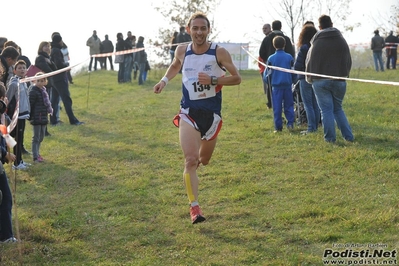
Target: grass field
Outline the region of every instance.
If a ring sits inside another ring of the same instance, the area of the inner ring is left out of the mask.
[[[172,119],[178,110],[181,94],[180,77],[172,80],[160,95],[153,94],[152,87],[163,75],[164,70],[152,70],[145,85],[129,84],[117,84],[117,73],[108,71],[82,73],[74,77],[74,85],[70,86],[75,115],[87,124],[80,126],[69,126],[64,111],[60,114],[64,125],[49,128],[52,137],[46,137],[40,149],[46,163],[33,165],[26,171],[12,172],[9,164],[5,166],[14,191],[15,203],[13,207],[15,234],[21,241],[16,244],[0,245],[0,264],[5,265],[323,265],[325,251],[330,249],[335,252],[371,250],[397,251],[399,247],[399,200],[398,181],[399,163],[398,118],[399,86],[349,81],[344,107],[355,136],[355,143],[346,143],[339,137],[335,145],[323,142],[323,132],[304,136],[299,133],[306,128],[297,126],[293,132],[273,133],[272,113],[266,107],[259,71],[241,71],[243,80],[240,85],[223,89],[223,126],[211,163],[199,169],[200,185],[200,203],[207,221],[193,226],[190,221],[188,201],[182,181],[183,159],[178,140],[178,129],[173,126]],[[392,71],[378,73],[372,70],[354,69],[350,77],[365,79],[399,81],[399,73]],[[28,124],[25,136],[25,146],[31,148],[32,127]],[[396,255],[390,253],[378,260],[395,265]],[[24,157],[24,161],[31,162],[32,158]]]

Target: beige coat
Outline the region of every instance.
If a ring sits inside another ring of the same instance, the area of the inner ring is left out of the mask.
[[[88,40],[87,39],[86,45],[90,47],[90,55],[99,54],[100,54],[100,48],[101,42],[99,38],[96,39],[96,41],[92,35]]]

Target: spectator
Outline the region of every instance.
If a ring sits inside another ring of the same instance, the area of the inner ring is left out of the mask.
[[[192,40],[190,35],[185,31],[185,27],[183,26],[181,26],[179,30],[179,32],[176,38],[177,38],[177,43],[183,43],[190,42]]]
[[[124,65],[124,56],[126,55],[116,55],[115,58],[115,63],[117,63],[119,64],[118,75],[118,83],[123,83],[125,82],[124,77],[125,70]],[[121,33],[117,33],[116,52],[120,52],[126,50],[126,43],[124,39],[123,38],[123,34]]]
[[[289,37],[284,35],[282,31],[281,30],[282,26],[281,21],[277,20],[276,20],[272,22],[272,31],[267,34],[264,38],[261,44],[259,51],[259,55],[263,62],[267,62],[268,59],[270,55],[272,55],[275,51],[275,49],[273,45],[273,41],[274,37],[278,36],[282,36],[285,38],[286,44],[284,49],[286,53],[290,53],[293,58],[295,57],[295,53],[293,48],[292,43]],[[268,99],[267,107],[270,108],[272,107],[271,91],[271,88],[268,88],[267,101]],[[266,80],[267,85],[270,86],[270,81]]]
[[[275,133],[282,131],[283,127],[282,114],[282,109],[284,106],[284,113],[287,120],[287,129],[291,131],[293,128],[295,120],[293,95],[292,92],[292,85],[295,75],[290,73],[274,69],[270,69],[266,69],[267,77],[270,80],[272,88],[272,95]],[[285,43],[285,38],[282,36],[276,36],[273,40],[273,45],[276,50],[268,59],[266,65],[288,69],[292,68],[294,64],[294,58],[289,54],[284,51]]]
[[[4,45],[4,47],[11,46],[12,46],[18,50],[20,54],[20,57],[19,55],[18,60],[22,60],[26,63],[26,67],[27,69],[31,66],[31,62],[29,58],[25,55],[22,54],[22,50],[20,46],[18,46],[15,42],[11,41],[7,41]]]
[[[14,76],[10,80],[10,81],[7,85],[7,89],[6,96],[9,101],[7,107],[7,112],[8,116],[12,118],[17,108],[16,108],[18,103],[18,117],[16,126],[12,130],[9,135],[15,138],[17,144],[13,147],[13,151],[16,156],[16,160],[14,162],[13,169],[18,170],[24,170],[28,168],[29,164],[24,162],[22,159],[23,146],[26,120],[29,119],[30,109],[28,93],[28,88],[26,83],[20,83],[19,80],[25,78],[27,70],[26,64],[24,60],[18,60],[14,66]]]
[[[145,53],[145,68],[143,74],[143,81],[145,82],[147,79],[148,71],[152,70],[151,69],[151,68],[149,64],[148,58],[147,57],[147,53]]]
[[[139,75],[138,84],[141,85],[143,84],[143,75],[145,70],[147,58],[147,55],[144,49],[135,53],[136,62],[138,63],[139,73]],[[140,36],[137,43],[136,48],[144,48],[144,42],[143,44],[144,38],[143,36]]]
[[[179,32],[175,31],[171,39],[170,45],[170,49],[169,51],[171,59],[171,64],[174,58],[175,52],[177,45],[177,37],[178,33]]]
[[[312,85],[307,82],[304,75],[298,75],[300,91],[300,93],[304,106],[306,112],[307,122],[307,130],[300,133],[304,134],[311,133],[317,131],[320,119],[320,111],[317,102],[316,97],[313,90]],[[311,45],[310,42],[313,36],[316,34],[317,30],[312,24],[305,24],[300,33],[297,46],[299,50],[294,66],[294,69],[299,71],[306,72],[306,59],[308,51]]]
[[[102,43],[103,51],[101,52],[106,53],[110,53],[114,52],[114,46],[112,42],[112,41],[109,40],[109,37],[106,33],[104,41]],[[112,55],[110,55],[105,57],[104,58],[104,69],[107,70],[107,58],[109,62],[110,63],[110,67],[113,72],[114,69],[112,59]]]
[[[5,37],[0,37],[0,55],[4,47],[4,43],[8,41],[9,40]]]
[[[322,15],[319,19],[319,25],[320,31],[317,32],[312,39],[310,48],[307,55],[306,66],[306,72],[337,77],[348,77],[352,64],[351,56],[348,44],[338,29],[334,28],[330,17],[326,15]],[[336,141],[335,122],[341,132],[343,138],[347,141],[354,141],[354,137],[350,126],[344,111],[342,105],[346,91],[346,81],[344,80],[314,76],[310,75],[306,75],[306,80],[313,85],[314,90],[318,104],[321,110],[324,135],[325,141],[334,143]]]
[[[99,62],[98,57],[93,57],[93,55],[95,55],[100,54],[100,50],[101,42],[97,35],[97,34],[96,30],[93,30],[93,35],[87,40],[86,45],[90,47],[90,48],[89,52],[91,57],[90,60],[89,66],[89,70],[90,72],[92,68],[93,58],[95,62],[94,65],[94,71],[98,70],[97,69],[97,63]]]
[[[34,163],[39,163],[44,162],[43,158],[40,154],[40,150],[41,144],[44,138],[46,125],[48,124],[48,114],[54,113],[53,111],[50,100],[45,87],[47,84],[47,78],[41,78],[40,76],[45,74],[43,72],[39,72],[35,75],[38,79],[34,80],[34,86],[30,89],[29,96],[29,100],[31,108],[31,115],[30,122],[33,127],[32,148],[33,159]]]
[[[262,30],[265,36],[267,36],[271,31],[271,25],[269,23],[265,23],[267,24],[264,24]]]
[[[399,39],[395,36],[393,35],[393,31],[390,31],[389,35],[385,40],[386,50],[387,60],[386,65],[386,69],[390,69],[390,64],[392,64],[392,69],[396,69],[397,53],[397,48],[399,41]]]
[[[124,55],[124,82],[131,82],[132,79],[131,76],[133,68],[133,61],[134,63],[133,56],[134,58],[133,52]],[[127,37],[125,41],[125,44],[126,50],[130,50],[133,49],[133,36],[130,30],[127,33]]]
[[[375,30],[374,33],[375,34],[373,38],[371,40],[371,49],[373,52],[373,57],[376,71],[379,71],[379,66],[381,71],[384,71],[384,68],[382,56],[382,49],[383,49],[385,45],[385,41],[384,40],[379,34],[379,30]]]
[[[50,43],[46,41],[44,41],[39,44],[38,53],[35,60],[35,64],[39,69],[45,73],[49,73],[58,70],[55,64],[52,60],[51,62],[50,56],[51,52]],[[47,83],[46,88],[47,92],[50,96],[51,101],[53,96],[54,98],[55,96],[56,95],[52,92],[55,90],[54,85],[53,76],[51,76],[47,78]],[[59,108],[56,113],[56,118],[57,124],[61,124],[63,122],[60,120],[59,113]],[[51,136],[51,135],[48,131],[48,127],[46,126],[45,136]],[[60,103],[60,98],[58,95],[58,100]]]
[[[272,105],[271,94],[271,88],[269,88],[269,83],[263,79],[263,75],[265,68],[263,59],[259,56],[258,58],[259,62],[258,65],[262,80],[264,93],[266,96],[266,105],[268,109],[270,109]],[[262,30],[265,37],[270,34],[271,30],[271,26],[269,23],[265,23],[267,24],[264,24]]]
[[[11,46],[8,46],[3,49],[1,54],[0,55],[0,80],[4,85],[8,83],[7,82],[11,77],[9,71],[10,67],[12,67],[17,61],[20,55],[19,51],[15,48]]]
[[[0,243],[13,243],[18,241],[13,235],[12,222],[12,201],[13,203],[12,195],[5,169],[4,170],[3,163],[10,163],[14,162],[16,158],[14,154],[7,152],[6,142],[1,133],[0,136],[0,157],[1,161],[0,166],[0,194],[3,198],[0,198]],[[5,99],[6,89],[3,83],[0,82],[0,115],[4,115],[6,108]]]
[[[56,115],[56,111],[59,107],[59,96],[64,104],[66,114],[68,115],[69,121],[71,125],[81,125],[85,122],[80,122],[75,116],[72,109],[72,100],[70,96],[69,85],[68,80],[67,82],[66,72],[61,72],[53,76],[54,86],[55,89],[52,91],[53,95],[51,98],[51,104],[53,108],[53,114],[50,118],[51,125],[55,126],[59,124]],[[52,38],[51,49],[51,59],[59,70],[68,67],[69,63],[64,61],[64,57],[61,51],[62,45],[62,37],[56,33]]]

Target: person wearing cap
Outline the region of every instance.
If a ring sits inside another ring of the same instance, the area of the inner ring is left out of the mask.
[[[81,122],[76,118],[72,109],[72,100],[70,96],[69,85],[66,71],[53,75],[54,86],[54,90],[52,91],[51,104],[53,108],[53,113],[50,118],[50,124],[54,126],[58,125],[56,113],[59,107],[59,97],[61,97],[67,116],[68,114],[69,121],[71,125],[81,125],[85,123]],[[63,45],[62,38],[60,34],[55,34],[52,36],[51,49],[51,53],[50,57],[56,66],[58,70],[68,67],[70,63],[65,62],[63,54],[61,50]]]

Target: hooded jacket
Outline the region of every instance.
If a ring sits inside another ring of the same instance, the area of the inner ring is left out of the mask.
[[[331,27],[319,31],[315,34],[310,42],[311,46],[308,52],[306,60],[306,72],[337,77],[348,77],[349,75],[352,64],[351,56],[348,44],[338,29]],[[316,79],[327,79],[326,77],[322,77],[306,75],[306,81],[309,83]]]
[[[10,118],[12,118],[15,111],[16,106],[16,102],[18,99],[18,95],[19,97],[19,112],[18,119],[29,119],[30,110],[30,106],[28,92],[27,84],[25,83],[19,83],[20,77],[19,77],[15,75],[10,79],[7,90],[6,95],[9,100],[9,103],[7,107],[7,113]],[[19,91],[19,96],[18,93],[18,89]]]

